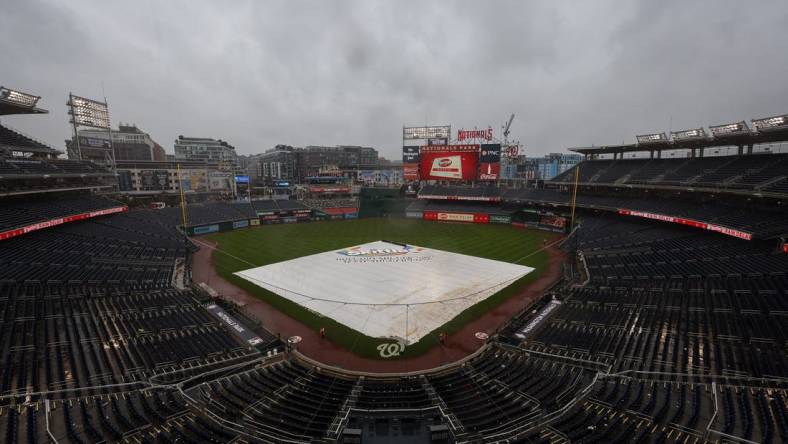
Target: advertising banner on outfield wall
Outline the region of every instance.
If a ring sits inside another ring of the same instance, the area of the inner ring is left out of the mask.
[[[193,233],[196,235],[218,232],[219,231],[219,227],[218,223],[213,225],[203,226],[197,227],[193,227]]]
[[[430,211],[423,211],[423,220],[429,220],[451,222],[486,223],[490,223],[490,218],[488,214],[482,213],[454,213]]]
[[[501,215],[492,215],[488,218],[490,223],[503,224],[510,224],[511,222],[511,216]]]

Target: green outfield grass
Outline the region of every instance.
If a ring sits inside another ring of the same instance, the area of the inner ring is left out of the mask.
[[[209,239],[219,242],[218,250],[213,252],[213,259],[218,273],[225,279],[264,300],[276,308],[316,330],[325,327],[331,340],[360,356],[379,359],[377,345],[390,340],[369,337],[336,322],[308,310],[284,298],[263,289],[233,274],[237,271],[260,266],[336,249],[383,239],[496,260],[513,262],[540,249],[545,239],[550,241],[556,238],[555,234],[533,230],[517,229],[506,225],[450,224],[417,220],[372,218],[348,221],[334,221],[264,226],[210,235]],[[432,333],[406,348],[403,358],[419,355],[438,343],[438,332],[453,333],[469,322],[495,307],[541,275],[547,265],[548,255],[545,251],[538,251],[518,264],[534,267],[534,271],[491,297],[467,309]]]

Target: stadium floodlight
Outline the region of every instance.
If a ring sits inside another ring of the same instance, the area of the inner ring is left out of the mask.
[[[445,126],[436,126],[414,127],[403,127],[403,140],[437,139],[449,139],[451,134],[451,125]]]
[[[727,136],[736,135],[749,134],[750,132],[748,127],[745,121],[740,121],[742,122],[738,122],[714,126],[710,126],[709,128],[711,132],[714,137],[723,137]]]
[[[35,106],[40,98],[40,96],[36,96],[18,91],[5,87],[0,87],[0,99],[6,100],[15,104],[32,108]]]
[[[107,104],[105,102],[101,102],[73,95],[70,95],[67,105],[70,107],[69,112],[71,116],[70,124],[71,123],[77,126],[82,126],[105,129],[109,130],[110,126],[110,122]]]
[[[778,129],[784,129],[788,128],[788,114],[783,115],[765,118],[757,119],[752,120],[753,127],[757,132],[768,131]]]
[[[696,140],[700,139],[704,139],[708,136],[703,128],[699,128],[695,129],[685,130],[680,131],[672,132],[671,133],[672,140],[677,141]]]
[[[667,135],[663,132],[661,133],[650,134],[644,135],[640,135],[636,136],[638,144],[668,143]]]

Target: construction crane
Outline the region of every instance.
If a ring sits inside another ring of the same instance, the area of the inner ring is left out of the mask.
[[[515,116],[515,115],[516,114],[512,113],[508,121],[504,127],[503,128],[504,143],[508,145],[508,136],[510,133],[510,127]]]

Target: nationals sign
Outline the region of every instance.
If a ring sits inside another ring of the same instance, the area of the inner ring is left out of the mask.
[[[479,139],[488,141],[492,140],[492,128],[488,127],[487,129],[477,130],[461,130],[463,129],[458,130],[458,134],[457,139],[460,142],[467,140],[477,140]]]
[[[479,154],[479,145],[445,145],[443,146],[423,146],[421,150],[420,161],[420,178],[424,180],[475,180]]]

